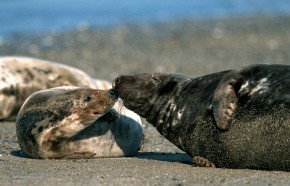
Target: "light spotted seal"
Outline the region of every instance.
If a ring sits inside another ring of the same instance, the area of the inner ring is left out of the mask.
[[[17,116],[16,125],[16,131],[19,144],[21,148],[29,157],[34,158],[52,159],[57,158],[85,158],[108,157],[130,156],[135,154],[142,143],[143,137],[142,129],[140,121],[131,117],[131,113],[119,114],[112,108],[117,99],[111,91],[86,88],[70,87],[58,87],[50,89],[38,91],[29,96],[21,108]]]
[[[175,145],[193,157],[193,162],[199,166],[235,168],[261,169],[290,171],[290,66],[284,65],[267,65],[262,64],[244,67],[238,70],[229,70],[194,78],[190,78],[182,75],[161,73],[148,73],[120,76],[113,81],[113,89],[123,101],[125,106],[139,114],[156,127],[159,132]]]
[[[91,88],[100,89],[109,89],[112,85],[107,81],[99,79],[94,79],[84,72],[78,69],[69,66],[56,63],[39,59],[24,57],[12,57],[0,57],[0,120],[15,120],[17,114],[21,106],[27,97],[31,94],[36,91],[55,87],[60,86],[73,86],[82,87],[87,86]]]

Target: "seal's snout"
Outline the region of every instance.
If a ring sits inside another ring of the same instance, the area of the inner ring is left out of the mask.
[[[113,92],[111,93],[114,94],[117,99],[118,97],[119,99],[120,95],[117,90],[121,87],[119,86],[121,82],[121,76],[120,76],[116,78],[115,78],[112,83],[112,89],[109,91]]]
[[[112,83],[112,87],[115,88],[116,88],[116,87],[121,81],[121,77],[118,77],[114,79]]]

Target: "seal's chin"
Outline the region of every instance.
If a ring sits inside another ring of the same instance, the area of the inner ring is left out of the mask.
[[[101,117],[97,120],[101,120],[108,121],[113,121],[117,119],[119,116],[118,112],[113,109],[111,109]]]

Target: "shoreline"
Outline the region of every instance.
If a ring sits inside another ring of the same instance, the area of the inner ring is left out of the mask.
[[[236,19],[246,19],[262,17],[290,17],[290,12],[284,11],[269,11],[264,10],[258,11],[249,12],[245,11],[233,13],[233,12],[215,13],[201,14],[188,14],[181,16],[180,15],[165,17],[158,17],[158,16],[147,19],[140,18],[127,20],[123,18],[118,21],[114,21],[110,20],[108,22],[102,21],[102,23],[96,22],[90,22],[91,20],[87,22],[85,20],[76,22],[73,24],[59,24],[63,26],[45,25],[45,20],[39,20],[39,24],[42,26],[33,25],[34,30],[22,26],[23,28],[22,30],[20,26],[13,29],[4,26],[2,31],[0,31],[0,38],[8,40],[16,36],[34,37],[32,35],[49,35],[55,33],[60,33],[69,32],[73,30],[84,30],[88,29],[97,30],[110,30],[115,29],[119,27],[132,25],[131,26],[151,27],[151,25],[164,24],[169,24],[176,23],[181,21],[194,22],[206,22],[219,20]]]
[[[19,55],[45,59],[62,63],[79,68],[87,72],[92,76],[96,78],[107,79],[111,81],[115,77],[121,74],[148,72],[170,72],[183,73],[192,76],[196,76],[239,67],[257,63],[275,63],[288,64],[290,56],[289,52],[290,46],[290,16],[283,16],[273,17],[269,15],[267,16],[243,17],[222,19],[200,20],[186,20],[174,22],[153,24],[147,26],[133,25],[124,25],[106,30],[89,28],[49,34],[47,35],[37,34],[31,37],[16,36],[6,43],[0,45],[0,56],[9,55]]]

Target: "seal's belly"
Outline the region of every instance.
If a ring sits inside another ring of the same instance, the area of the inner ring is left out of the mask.
[[[199,121],[195,121],[195,125],[190,125],[182,131],[181,131],[178,139],[176,136],[174,143],[188,154],[192,156],[201,156],[207,159],[218,167],[237,168],[264,169],[284,170],[289,171],[290,169],[290,116],[288,110],[273,110],[271,114],[257,115],[249,113],[253,112],[250,110],[246,112],[239,112],[239,115],[232,124],[230,130],[226,132],[219,131],[216,126],[213,119],[209,117],[200,119]]]
[[[274,111],[274,109],[272,114],[261,115],[253,117],[248,113],[246,118],[242,117],[237,118],[229,131],[220,134],[221,143],[225,153],[223,158],[222,156],[218,163],[222,166],[237,168],[271,169],[284,170],[290,170],[290,117],[287,110]]]

